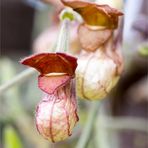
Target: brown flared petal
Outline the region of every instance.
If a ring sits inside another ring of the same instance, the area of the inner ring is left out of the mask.
[[[95,51],[97,49],[109,39],[112,34],[113,31],[110,29],[94,29],[90,27],[92,26],[88,26],[84,24],[81,24],[79,27],[78,31],[78,35],[80,43],[83,49],[89,51]]]
[[[76,58],[66,54],[62,53],[39,53],[41,54],[36,54],[28,57],[22,60],[21,61],[22,64],[32,67],[36,69],[43,75],[44,75],[51,73],[65,73],[71,76],[74,75],[75,70],[77,66],[77,60]]]
[[[71,76],[65,75],[61,75],[55,76],[57,75],[53,76],[55,75],[47,76],[41,76],[41,74],[38,78],[38,85],[40,89],[49,94],[55,93],[53,92],[58,89],[58,88],[63,86],[71,80]]]
[[[107,5],[100,5],[95,3],[83,1],[84,0],[60,0],[64,3],[63,4],[72,8],[80,14],[83,18],[86,24],[87,23],[88,25],[97,26],[103,26],[107,28],[113,29],[117,28],[118,24],[118,17],[124,14],[118,10]]]

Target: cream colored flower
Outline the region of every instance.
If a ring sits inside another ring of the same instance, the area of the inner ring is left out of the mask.
[[[83,52],[78,59],[78,66],[76,70],[77,89],[77,93],[80,98],[88,99],[89,100],[93,100],[102,99],[108,95],[108,94],[111,90],[117,83],[119,79],[118,69],[120,66],[110,57],[103,51],[102,50],[98,50],[95,52]]]

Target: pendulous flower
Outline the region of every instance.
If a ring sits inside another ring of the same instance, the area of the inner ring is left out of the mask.
[[[74,81],[75,74],[75,70],[77,66],[77,59],[67,54],[61,53],[41,53],[26,58],[21,61],[22,64],[27,65],[36,69],[40,72],[40,74],[38,78],[38,85],[40,89],[44,92],[43,98],[42,99],[38,105],[36,111],[36,125],[39,132],[45,139],[47,139],[52,142],[55,142],[63,140],[70,136],[75,125],[78,120],[77,111],[76,97],[75,90],[75,79]]]
[[[112,89],[117,83],[123,70],[123,58],[122,60],[121,52],[115,44],[111,37],[107,43],[94,52],[90,52],[84,51],[79,55],[78,62],[78,66],[76,71],[77,87],[77,93],[80,98],[82,98],[90,100],[94,100],[101,99],[107,96]]]
[[[108,5],[104,5],[91,2],[87,2],[83,0],[61,0],[63,4],[74,9],[76,12],[80,14],[83,19],[83,23],[79,25],[78,34],[79,39],[82,49],[83,49],[81,53],[78,58],[78,66],[76,71],[77,87],[77,93],[79,97],[90,100],[94,100],[101,99],[107,96],[108,94],[116,84],[118,81],[120,76],[123,69],[123,62],[120,49],[120,45],[121,43],[116,35],[115,30],[118,28],[119,16],[123,15],[123,13],[116,9],[112,8]]]
[[[79,25],[78,32],[78,38],[81,46],[83,50],[90,51],[92,52],[96,50],[101,46],[106,43],[111,36],[113,32],[113,30],[117,28],[118,26],[118,22],[119,16],[123,15],[123,13],[116,9],[109,6],[110,5],[105,5],[92,2],[87,2],[83,0],[60,0],[64,3],[63,4],[70,7],[74,10],[80,14],[83,19],[83,23]]]

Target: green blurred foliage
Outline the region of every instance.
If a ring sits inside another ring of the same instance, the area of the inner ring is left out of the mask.
[[[4,129],[4,137],[3,135],[4,139],[4,148],[22,148],[23,146],[22,145],[21,138],[20,140],[19,136],[13,127],[9,125],[10,126],[6,126]]]
[[[148,57],[148,44],[146,45],[145,43],[143,46],[142,44],[139,48],[139,51],[140,55],[145,56],[143,57]]]

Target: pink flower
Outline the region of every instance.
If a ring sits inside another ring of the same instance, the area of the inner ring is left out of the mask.
[[[48,94],[44,94],[42,101],[39,103],[36,112],[36,123],[38,131],[43,135],[43,137],[53,142],[55,142],[63,140],[70,136],[75,125],[78,120],[76,104],[75,94],[72,82],[69,82],[66,86],[62,87],[55,92],[55,93],[50,95]]]
[[[43,137],[53,142],[55,142],[63,140],[70,136],[75,125],[78,120],[77,111],[76,99],[75,88],[75,84],[74,80],[75,74],[75,70],[77,66],[77,60],[76,58],[66,54],[62,53],[40,53],[42,54],[37,54],[26,58],[21,61],[22,64],[30,66],[36,69],[40,72],[40,74],[38,78],[38,85],[41,90],[44,91],[44,95],[41,102],[38,105],[36,111],[36,125],[39,132]]]

